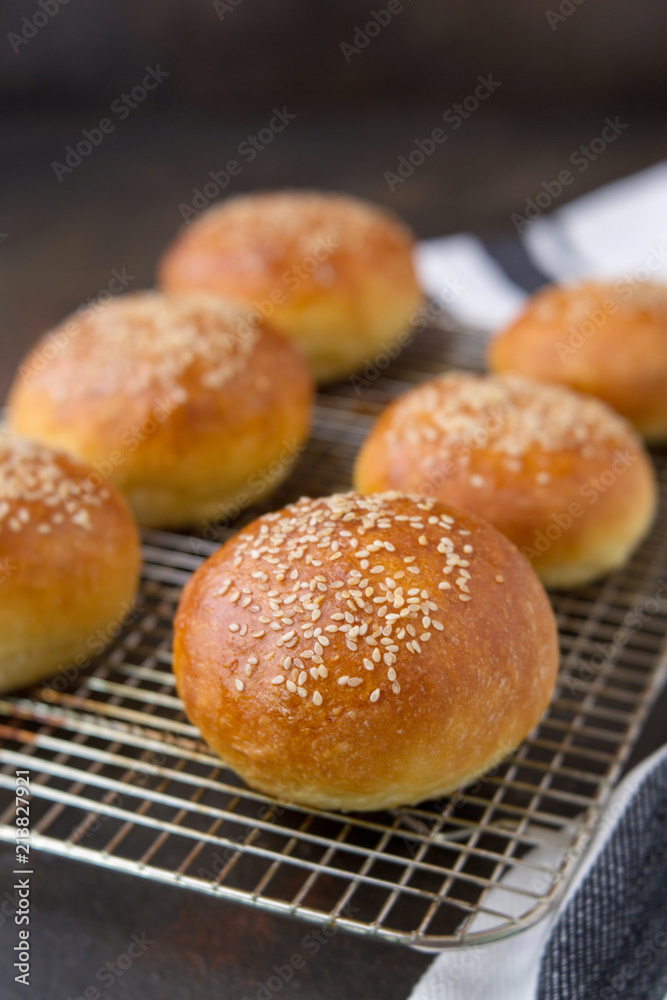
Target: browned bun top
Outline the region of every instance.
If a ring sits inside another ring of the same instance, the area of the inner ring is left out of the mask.
[[[490,521],[527,555],[544,580],[555,586],[568,586],[583,582],[620,564],[651,524],[655,506],[655,482],[651,464],[641,441],[629,423],[600,400],[559,385],[541,383],[517,375],[489,376],[452,372],[429,381],[406,393],[383,412],[358,455],[354,483],[364,494],[394,488],[421,494],[470,510]],[[546,549],[540,538],[548,532]]]
[[[424,499],[392,493],[363,497],[353,493],[302,501],[254,521],[199,568],[184,592],[175,624],[174,671],[188,715],[215,750],[253,786],[306,803],[341,808],[369,808],[414,801],[451,789],[508,751],[534,726],[549,700],[558,659],[555,624],[545,593],[526,561],[506,539],[479,518]]]
[[[513,371],[547,381],[562,383],[599,397],[627,418],[647,437],[660,438],[667,435],[667,285],[649,282],[639,283],[620,280],[613,283],[589,281],[567,286],[549,286],[532,297],[520,317],[489,343],[489,365],[497,372]]]
[[[80,539],[87,545],[104,545],[109,523],[128,533],[136,540],[138,536],[133,520],[125,502],[115,489],[74,457],[22,437],[3,426],[0,430],[0,536],[3,552],[9,554],[45,544],[45,539],[52,535],[54,543],[63,538]]]
[[[267,316],[279,331],[298,344],[318,381],[325,381],[351,374],[399,340],[415,321],[422,294],[415,276],[412,234],[387,211],[349,196],[309,191],[278,191],[241,196],[212,207],[181,232],[162,258],[159,270],[161,284],[173,290],[203,289],[249,305],[258,317]]]
[[[22,365],[9,397],[9,421],[17,431],[73,452],[110,478],[125,493],[142,524],[173,527],[210,518],[248,489],[249,477],[264,470],[286,449],[295,456],[308,434],[313,391],[311,374],[296,347],[265,324],[257,324],[246,309],[205,294],[167,294],[151,291],[120,297],[61,324],[39,342]]]
[[[210,281],[222,290],[221,282],[231,296],[237,288],[242,294],[262,294],[268,281],[273,283],[294,265],[294,285],[299,287],[299,295],[305,296],[311,288],[325,289],[336,281],[338,269],[348,261],[355,261],[357,265],[386,268],[388,280],[396,276],[398,264],[414,281],[410,255],[414,240],[411,231],[389,211],[365,201],[344,194],[304,190],[278,190],[236,196],[210,208],[184,230],[175,244],[166,254],[161,266],[162,280],[177,279],[182,268],[187,280],[186,252],[192,253],[192,267],[203,287],[208,287],[204,259],[210,260]],[[302,272],[303,261],[314,256],[322,258],[312,274]],[[363,272],[356,280],[364,281]]]
[[[138,577],[140,558],[138,531],[125,500],[102,477],[70,456],[25,439],[4,429],[0,430],[0,690],[25,685],[67,666],[82,650],[90,658],[97,630],[117,627],[132,607]],[[105,642],[115,633],[105,632]]]
[[[462,372],[449,372],[416,387],[401,397],[386,410],[381,420],[392,420],[387,443],[402,441],[419,449],[425,445],[429,452],[425,457],[426,470],[437,461],[454,460],[463,466],[474,466],[474,453],[488,451],[499,457],[508,472],[523,471],[528,461],[542,455],[544,464],[548,464],[550,454],[572,450],[587,458],[593,458],[597,448],[607,449],[636,436],[626,421],[598,399],[574,392],[563,386],[542,383],[517,375],[488,376]]]
[[[145,291],[114,298],[97,307],[69,317],[43,337],[23,364],[18,382],[31,379],[48,384],[49,394],[61,402],[90,395],[136,397],[158,393],[180,403],[187,398],[186,375],[194,389],[219,389],[248,368],[254,354],[266,333],[251,321],[247,310],[212,296],[200,293],[184,295]]]

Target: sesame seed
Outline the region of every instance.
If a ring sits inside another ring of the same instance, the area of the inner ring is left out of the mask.
[[[380,696],[380,690],[381,689],[377,688],[372,691],[372,692],[369,699],[372,703],[377,702]]]
[[[243,691],[245,686],[243,681],[241,679],[237,678],[235,680],[235,685],[238,691],[241,692]]]
[[[229,624],[228,628],[230,632],[235,633],[239,631],[240,630],[240,626],[239,625],[235,623],[230,623],[232,624]]]
[[[285,677],[280,674],[273,677],[270,683],[273,685],[279,685],[285,683]]]
[[[396,524],[396,517],[387,515],[392,494],[361,497],[342,495],[312,501],[304,499],[282,511],[263,516],[254,530],[250,527],[233,541],[237,554],[257,560],[253,586],[242,590],[246,600],[266,629],[267,652],[272,658],[282,645],[299,656],[277,658],[290,681],[283,680],[291,693],[305,691],[309,677],[314,681],[327,676],[326,657],[330,654],[330,637],[341,631],[347,650],[358,655],[359,644],[366,643],[358,661],[363,671],[371,671],[382,662],[390,673],[390,684],[398,684],[396,666],[402,651],[421,652],[420,640],[411,619],[421,624],[421,643],[431,639],[432,611],[439,611],[426,587],[410,587],[404,578],[411,572],[419,574],[420,568],[414,555],[395,557],[404,568],[388,575],[383,565],[367,565],[383,547],[394,553],[397,547],[383,540],[379,532]],[[405,517],[405,534],[414,546],[418,538],[428,539],[423,531],[426,521],[439,534],[442,529],[457,531],[453,521],[431,514],[434,501],[424,500],[417,503],[426,515]],[[342,579],[327,581],[327,574],[312,575],[316,562],[313,546],[327,551],[326,559],[337,552],[358,557],[357,568],[343,567]],[[451,539],[442,540],[445,562],[456,566],[457,593],[471,586],[470,575],[461,568],[467,564]],[[360,686],[364,678],[345,676],[335,679],[340,688]],[[339,604],[332,615],[322,606],[327,594]],[[307,575],[299,576],[303,567],[312,567]],[[321,627],[317,624],[324,616],[326,623]],[[295,649],[306,643],[310,649]]]
[[[314,691],[312,698],[313,703],[317,706],[322,705],[323,700],[321,695],[319,691]]]

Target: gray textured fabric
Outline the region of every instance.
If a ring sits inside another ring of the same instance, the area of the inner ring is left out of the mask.
[[[667,990],[667,760],[647,775],[578,891],[558,920],[543,955],[538,988],[538,1000],[662,1000]]]

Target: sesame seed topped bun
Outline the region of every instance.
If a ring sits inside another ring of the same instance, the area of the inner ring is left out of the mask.
[[[180,291],[201,290],[216,293],[248,305],[301,347],[316,378],[322,381],[349,375],[396,342],[410,326],[422,299],[412,263],[413,235],[387,211],[354,197],[326,192],[286,190],[259,193],[232,198],[208,210],[182,232],[164,254],[159,270],[160,281],[166,288]]]
[[[599,397],[628,419],[649,441],[667,440],[667,285],[653,282],[635,283],[620,280],[613,283],[585,282],[570,286],[550,286],[533,296],[518,319],[491,341],[489,347],[489,365],[495,372],[515,372],[547,381],[564,384]]]
[[[0,690],[26,686],[70,665],[77,657],[90,658],[114,635],[133,605],[140,560],[138,531],[128,506],[116,490],[75,459],[0,428]]]
[[[490,521],[521,549],[545,584],[561,587],[580,585],[624,563],[652,523],[656,502],[655,474],[641,441],[630,425],[599,400],[560,386],[540,383],[518,376],[480,376],[467,373],[450,373],[429,381],[406,393],[383,412],[358,455],[354,484],[363,494],[398,489],[435,498],[469,510]]]
[[[476,517],[429,500],[392,493],[365,497],[353,493],[300,502],[255,520],[202,565],[185,588],[175,623],[174,664],[177,686],[189,717],[213,749],[253,787],[296,802],[323,808],[368,810],[416,802],[451,791],[490,767],[517,745],[536,724],[550,699],[558,663],[557,629],[547,597],[528,563],[500,533]]]
[[[207,295],[168,295],[158,292],[143,292],[116,298],[82,316],[71,318],[43,337],[23,363],[9,396],[9,421],[17,431],[75,453],[124,492],[142,525],[176,527],[223,515],[230,506],[238,508],[260,498],[285,475],[308,434],[313,387],[308,369],[294,346],[266,325],[255,325],[247,310]]]

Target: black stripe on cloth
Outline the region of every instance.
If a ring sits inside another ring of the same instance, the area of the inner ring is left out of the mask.
[[[588,874],[556,924],[542,959],[537,1000],[663,1000],[667,991],[667,760],[662,762],[647,775]]]
[[[484,241],[484,245],[487,252],[502,269],[507,277],[526,292],[532,293],[551,280],[537,268],[530,258],[523,244],[517,237],[506,236],[498,239]]]

